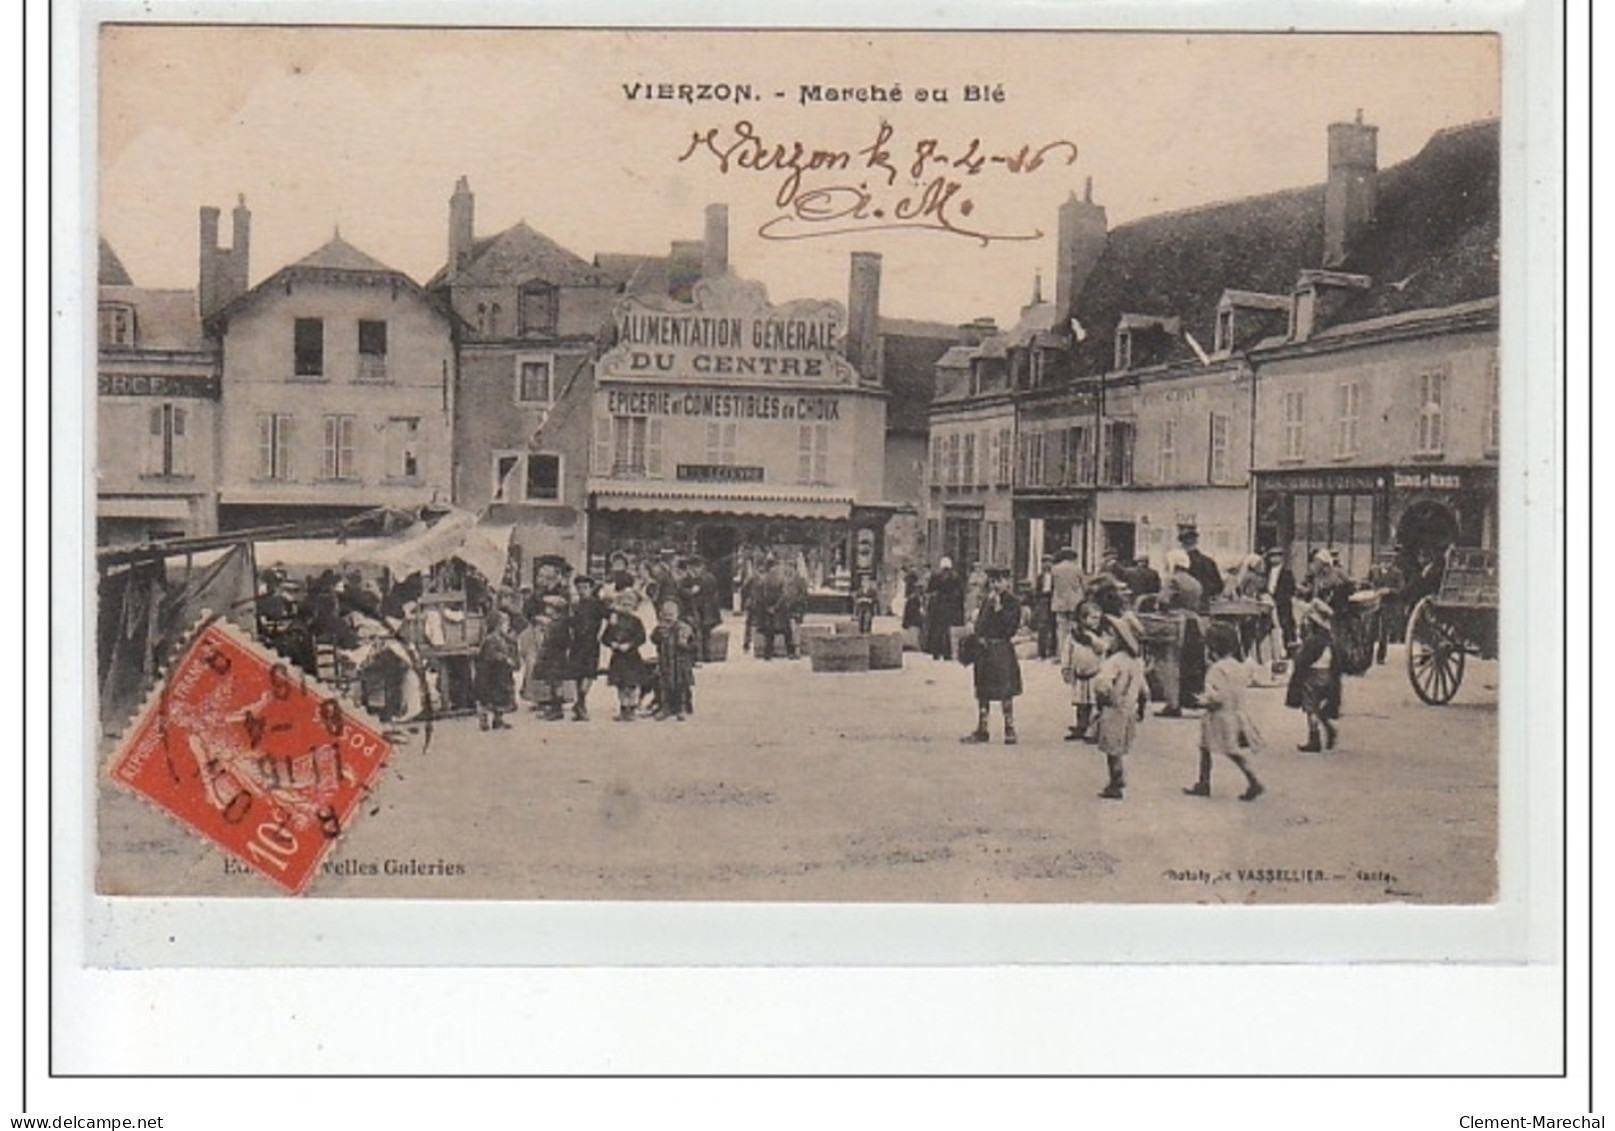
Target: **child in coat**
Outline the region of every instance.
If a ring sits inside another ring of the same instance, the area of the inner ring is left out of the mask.
[[[1062,674],[1071,688],[1070,701],[1073,712],[1073,722],[1065,737],[1066,741],[1096,741],[1093,681],[1099,670],[1103,654],[1100,638],[1105,626],[1105,616],[1098,605],[1092,602],[1083,602],[1066,640],[1061,642],[1061,658]]]
[[[632,721],[636,718],[641,690],[651,682],[650,672],[640,651],[647,638],[643,623],[636,612],[640,598],[631,588],[617,593],[601,633],[601,642],[608,651],[607,683],[617,690],[619,705],[618,721]]]
[[[695,628],[682,617],[678,602],[668,600],[661,605],[658,624],[650,637],[657,650],[657,686],[659,706],[656,717],[659,721],[671,717],[681,721],[693,710],[694,663],[697,637]]]
[[[504,721],[504,714],[515,710],[513,677],[518,661],[516,637],[509,632],[506,614],[496,609],[490,614],[485,632],[479,645],[475,681],[475,698],[480,730],[509,729],[509,724]]]
[[[1324,600],[1314,600],[1307,606],[1305,636],[1293,660],[1293,669],[1286,696],[1286,706],[1303,710],[1308,724],[1308,741],[1297,748],[1303,753],[1315,754],[1334,748],[1338,735],[1335,721],[1340,715],[1342,671],[1332,629],[1333,610]],[[1320,746],[1320,731],[1324,740]]]
[[[1106,617],[1104,631],[1096,638],[1104,654],[1098,673],[1093,679],[1093,692],[1098,711],[1098,743],[1107,760],[1108,784],[1098,795],[1105,799],[1122,799],[1125,786],[1124,760],[1130,752],[1142,712],[1148,701],[1148,691],[1135,617],[1130,614]]]
[[[1184,792],[1190,796],[1207,797],[1211,796],[1211,774],[1214,755],[1226,756],[1244,774],[1248,788],[1239,796],[1242,801],[1255,801],[1265,790],[1250,767],[1246,754],[1241,752],[1241,737],[1254,729],[1249,723],[1244,708],[1244,691],[1247,680],[1244,667],[1237,657],[1241,645],[1237,631],[1227,624],[1213,623],[1206,631],[1207,654],[1211,661],[1198,702],[1206,710],[1201,720],[1198,781]]]

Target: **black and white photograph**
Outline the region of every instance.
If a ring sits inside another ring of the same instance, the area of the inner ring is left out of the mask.
[[[98,27],[93,388],[94,890],[104,896],[1006,904],[1492,904],[1499,896],[1500,549],[1504,539],[1500,43],[1497,35],[719,32],[131,24]]]

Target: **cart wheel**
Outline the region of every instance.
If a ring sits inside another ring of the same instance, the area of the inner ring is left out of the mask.
[[[1432,705],[1444,705],[1452,699],[1462,682],[1466,655],[1464,647],[1451,627],[1442,622],[1427,596],[1416,605],[1409,619],[1406,642],[1408,673],[1414,691],[1423,702]]]

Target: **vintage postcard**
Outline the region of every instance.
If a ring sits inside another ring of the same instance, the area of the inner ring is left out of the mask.
[[[86,802],[93,897],[699,904],[1499,907],[1520,902],[1505,884],[1509,682],[1526,678],[1510,647],[1509,541],[1524,530],[1510,369],[1503,42],[1497,34],[582,29],[111,23],[94,27],[93,122],[94,345],[82,375],[95,439]]]

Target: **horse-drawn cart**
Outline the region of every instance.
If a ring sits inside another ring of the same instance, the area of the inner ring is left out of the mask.
[[[1419,600],[1409,615],[1406,637],[1408,676],[1416,695],[1428,705],[1443,705],[1451,700],[1461,685],[1468,654],[1489,660],[1496,657],[1498,616],[1498,575],[1496,551],[1453,547],[1446,552],[1445,564],[1437,590]]]

